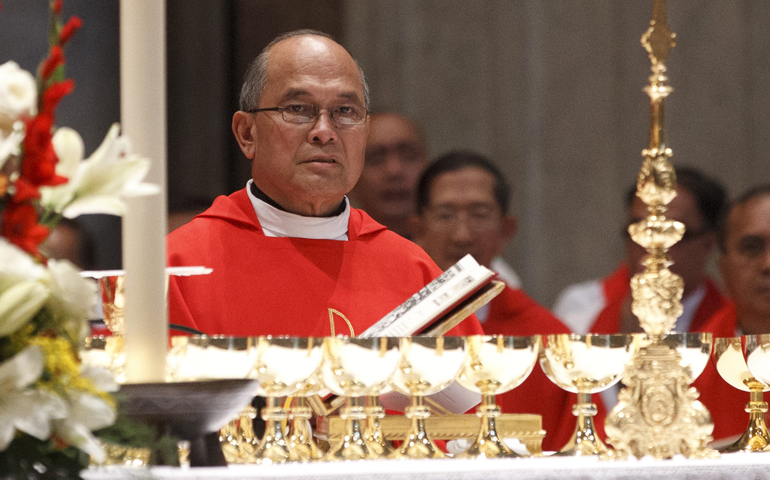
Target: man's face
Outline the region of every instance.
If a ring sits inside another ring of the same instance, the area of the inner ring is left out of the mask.
[[[739,318],[749,317],[770,322],[770,195],[763,195],[735,207],[730,213],[726,227],[725,252],[720,259],[720,270],[728,291],[736,304]],[[770,326],[767,322],[765,329]]]
[[[494,196],[494,178],[488,171],[475,167],[466,167],[456,171],[445,172],[436,177],[431,187],[429,201],[421,216],[416,219],[415,240],[433,259],[441,269],[445,270],[469,253],[481,264],[489,266],[493,258],[501,253],[506,244],[515,232],[517,222],[511,217],[504,215]]]
[[[419,177],[426,163],[425,150],[420,134],[416,127],[403,117],[395,114],[381,114],[372,116],[366,146],[365,165],[360,179],[353,192],[357,201],[374,219],[387,224],[389,219],[397,218],[408,219],[414,208],[414,195]]]
[[[338,206],[345,194],[352,189],[360,175],[363,165],[367,124],[355,125],[339,125],[332,121],[328,110],[323,110],[314,123],[296,124],[284,121],[281,112],[263,112],[252,114],[253,120],[250,131],[254,143],[243,150],[252,160],[252,176],[258,187],[284,208],[295,213],[315,216],[328,214]],[[268,59],[267,81],[258,108],[283,107],[292,104],[312,104],[324,109],[345,105],[365,106],[364,94],[359,71],[354,61],[342,47],[327,38],[315,36],[299,36],[282,41],[271,48]]]
[[[716,243],[716,236],[714,232],[706,231],[706,226],[696,204],[695,198],[689,190],[681,187],[677,189],[677,195],[668,206],[666,217],[683,223],[686,228],[685,236],[669,250],[668,256],[674,262],[670,269],[682,277],[685,283],[685,296],[700,286],[704,280],[707,263]],[[645,268],[640,264],[647,252],[626,235],[626,243],[627,261],[630,267],[632,274],[641,272]],[[629,224],[638,222],[647,216],[647,206],[636,196],[628,213],[628,220]]]

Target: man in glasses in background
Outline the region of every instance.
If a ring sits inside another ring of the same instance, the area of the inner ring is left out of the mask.
[[[469,253],[481,264],[494,269],[493,259],[502,254],[504,248],[516,232],[517,220],[509,214],[510,187],[499,169],[487,158],[471,152],[455,151],[440,157],[423,172],[417,187],[416,215],[412,220],[415,240],[444,270]],[[547,434],[544,443],[544,450],[558,449],[568,442],[575,422],[565,421],[564,415],[574,402],[574,398],[547,379],[540,368],[535,368],[522,385],[508,393],[501,395],[498,402],[505,413],[540,413]],[[498,296],[476,312],[485,334],[524,336],[569,333],[568,329],[548,311],[525,294],[522,290],[508,284]]]
[[[202,265],[213,268],[212,275],[171,278],[169,289],[169,321],[208,333],[234,336],[281,335],[301,336],[358,335],[441,273],[436,265],[418,246],[391,232],[358,209],[351,208],[345,194],[354,187],[362,171],[369,116],[369,97],[364,75],[348,52],[325,33],[303,30],[283,34],[271,42],[249,67],[241,92],[240,110],[233,115],[232,130],[244,155],[252,161],[252,178],[245,188],[227,197],[219,197],[208,210],[168,236],[168,256],[170,265]],[[449,333],[457,335],[481,333],[477,320],[472,316]]]

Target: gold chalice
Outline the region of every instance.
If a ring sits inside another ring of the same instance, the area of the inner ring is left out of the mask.
[[[764,415],[768,410],[768,405],[763,399],[763,392],[770,389],[769,385],[758,380],[750,371],[742,348],[741,337],[715,338],[712,359],[718,372],[727,383],[736,388],[750,393],[750,398],[744,409],[749,415],[749,423],[746,429],[739,439],[733,443],[720,449],[721,453],[728,453],[741,451],[752,452],[765,450],[770,443],[770,437],[764,419]],[[760,342],[758,336],[746,336],[747,346],[751,344],[752,352],[756,352]],[[755,365],[762,355],[758,354],[755,361]],[[770,372],[770,368],[765,365],[764,370]],[[757,368],[762,369],[761,362]],[[763,360],[766,364],[767,357]]]
[[[112,334],[120,336],[124,335],[125,331],[125,275],[112,275],[98,278],[99,289],[101,297],[103,313],[103,321]]]
[[[309,423],[313,413],[307,401],[307,397],[317,394],[323,387],[316,375],[312,375],[302,386],[297,393],[294,394],[293,404],[289,410],[289,415],[291,422],[288,433],[290,458],[291,461],[307,462],[313,460],[318,460],[322,458],[323,454],[313,439]]]
[[[591,334],[584,335],[570,334],[559,334],[544,336],[544,347],[540,356],[540,364],[549,379],[561,388],[577,394],[577,402],[573,407],[573,413],[577,418],[576,428],[571,439],[556,455],[611,455],[611,451],[597,435],[593,423],[593,418],[597,412],[597,407],[591,400],[591,394],[600,392],[617,383],[621,378],[626,362],[630,360],[634,350],[634,336],[626,334],[605,335]]]
[[[457,457],[468,458],[478,457],[485,458],[519,457],[498,437],[494,419],[501,414],[500,408],[496,405],[495,396],[511,390],[521,384],[531,373],[537,360],[540,349],[540,336],[518,337],[493,335],[495,336],[471,336],[466,338],[466,359],[457,381],[464,387],[482,395],[482,402],[475,413],[481,418],[481,428],[476,440],[467,450]]]
[[[289,444],[285,434],[283,425],[289,418],[287,410],[280,402],[280,397],[290,396],[298,392],[319,369],[323,358],[322,340],[314,338],[284,337],[263,336],[258,339],[256,351],[256,365],[254,377],[259,381],[257,394],[266,398],[266,406],[262,412],[262,417],[265,421],[265,432],[254,455],[257,463],[282,463],[291,460]]]
[[[389,384],[385,384],[376,393],[367,396],[365,410],[367,421],[363,436],[372,455],[378,458],[387,458],[393,454],[393,446],[385,439],[380,422],[387,415],[379,400],[379,395],[388,393],[392,390]]]
[[[171,347],[167,360],[167,377],[169,381],[196,381],[212,379],[242,379],[255,377],[256,348],[258,337],[237,337],[196,335],[194,336],[175,336],[171,338]],[[220,430],[220,441],[225,458],[228,463],[249,463],[253,461],[253,455],[257,447],[258,439],[254,432],[253,421],[257,414],[256,409],[248,405],[237,417]]]
[[[342,439],[334,445],[325,456],[324,460],[358,460],[368,458],[377,458],[377,453],[370,450],[364,437],[361,422],[367,419],[365,407],[361,403],[362,397],[379,391],[392,375],[398,365],[399,359],[399,338],[391,337],[379,337],[367,338],[338,336],[325,338],[324,360],[321,370],[322,383],[335,394],[345,396],[345,404],[339,416],[346,422],[346,431]]]
[[[444,458],[444,454],[428,436],[425,427],[425,421],[431,414],[424,402],[425,396],[437,393],[451,384],[459,373],[465,359],[464,344],[464,337],[433,337],[417,336],[401,338],[401,357],[398,368],[391,379],[391,384],[400,394],[411,395],[412,405],[407,407],[405,414],[411,421],[411,429],[400,448],[393,453],[393,458]]]

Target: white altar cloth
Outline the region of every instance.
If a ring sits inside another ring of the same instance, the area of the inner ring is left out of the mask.
[[[343,480],[363,479],[386,480],[394,479],[433,480],[574,479],[721,479],[734,478],[743,480],[770,479],[770,452],[747,454],[743,453],[726,455],[714,460],[698,460],[679,458],[660,461],[649,459],[607,462],[591,457],[565,457],[475,460],[459,459],[431,460],[379,460],[327,463],[268,465],[233,465],[226,467],[187,468],[157,467],[146,469],[122,467],[94,467],[82,473],[85,480],[185,479],[226,480],[275,479],[288,480],[309,478]]]

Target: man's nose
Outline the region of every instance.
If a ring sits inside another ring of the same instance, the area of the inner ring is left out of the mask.
[[[458,216],[450,233],[452,240],[457,243],[469,243],[473,241],[476,233],[467,215],[460,213]]]
[[[403,175],[403,163],[400,157],[395,153],[389,153],[386,158],[385,165],[385,173],[390,176],[395,177]]]
[[[308,133],[308,141],[311,143],[316,143],[325,144],[335,142],[338,140],[338,134],[336,129],[336,125],[332,119],[330,113],[323,108],[319,113],[318,117],[312,125],[312,127]]]

